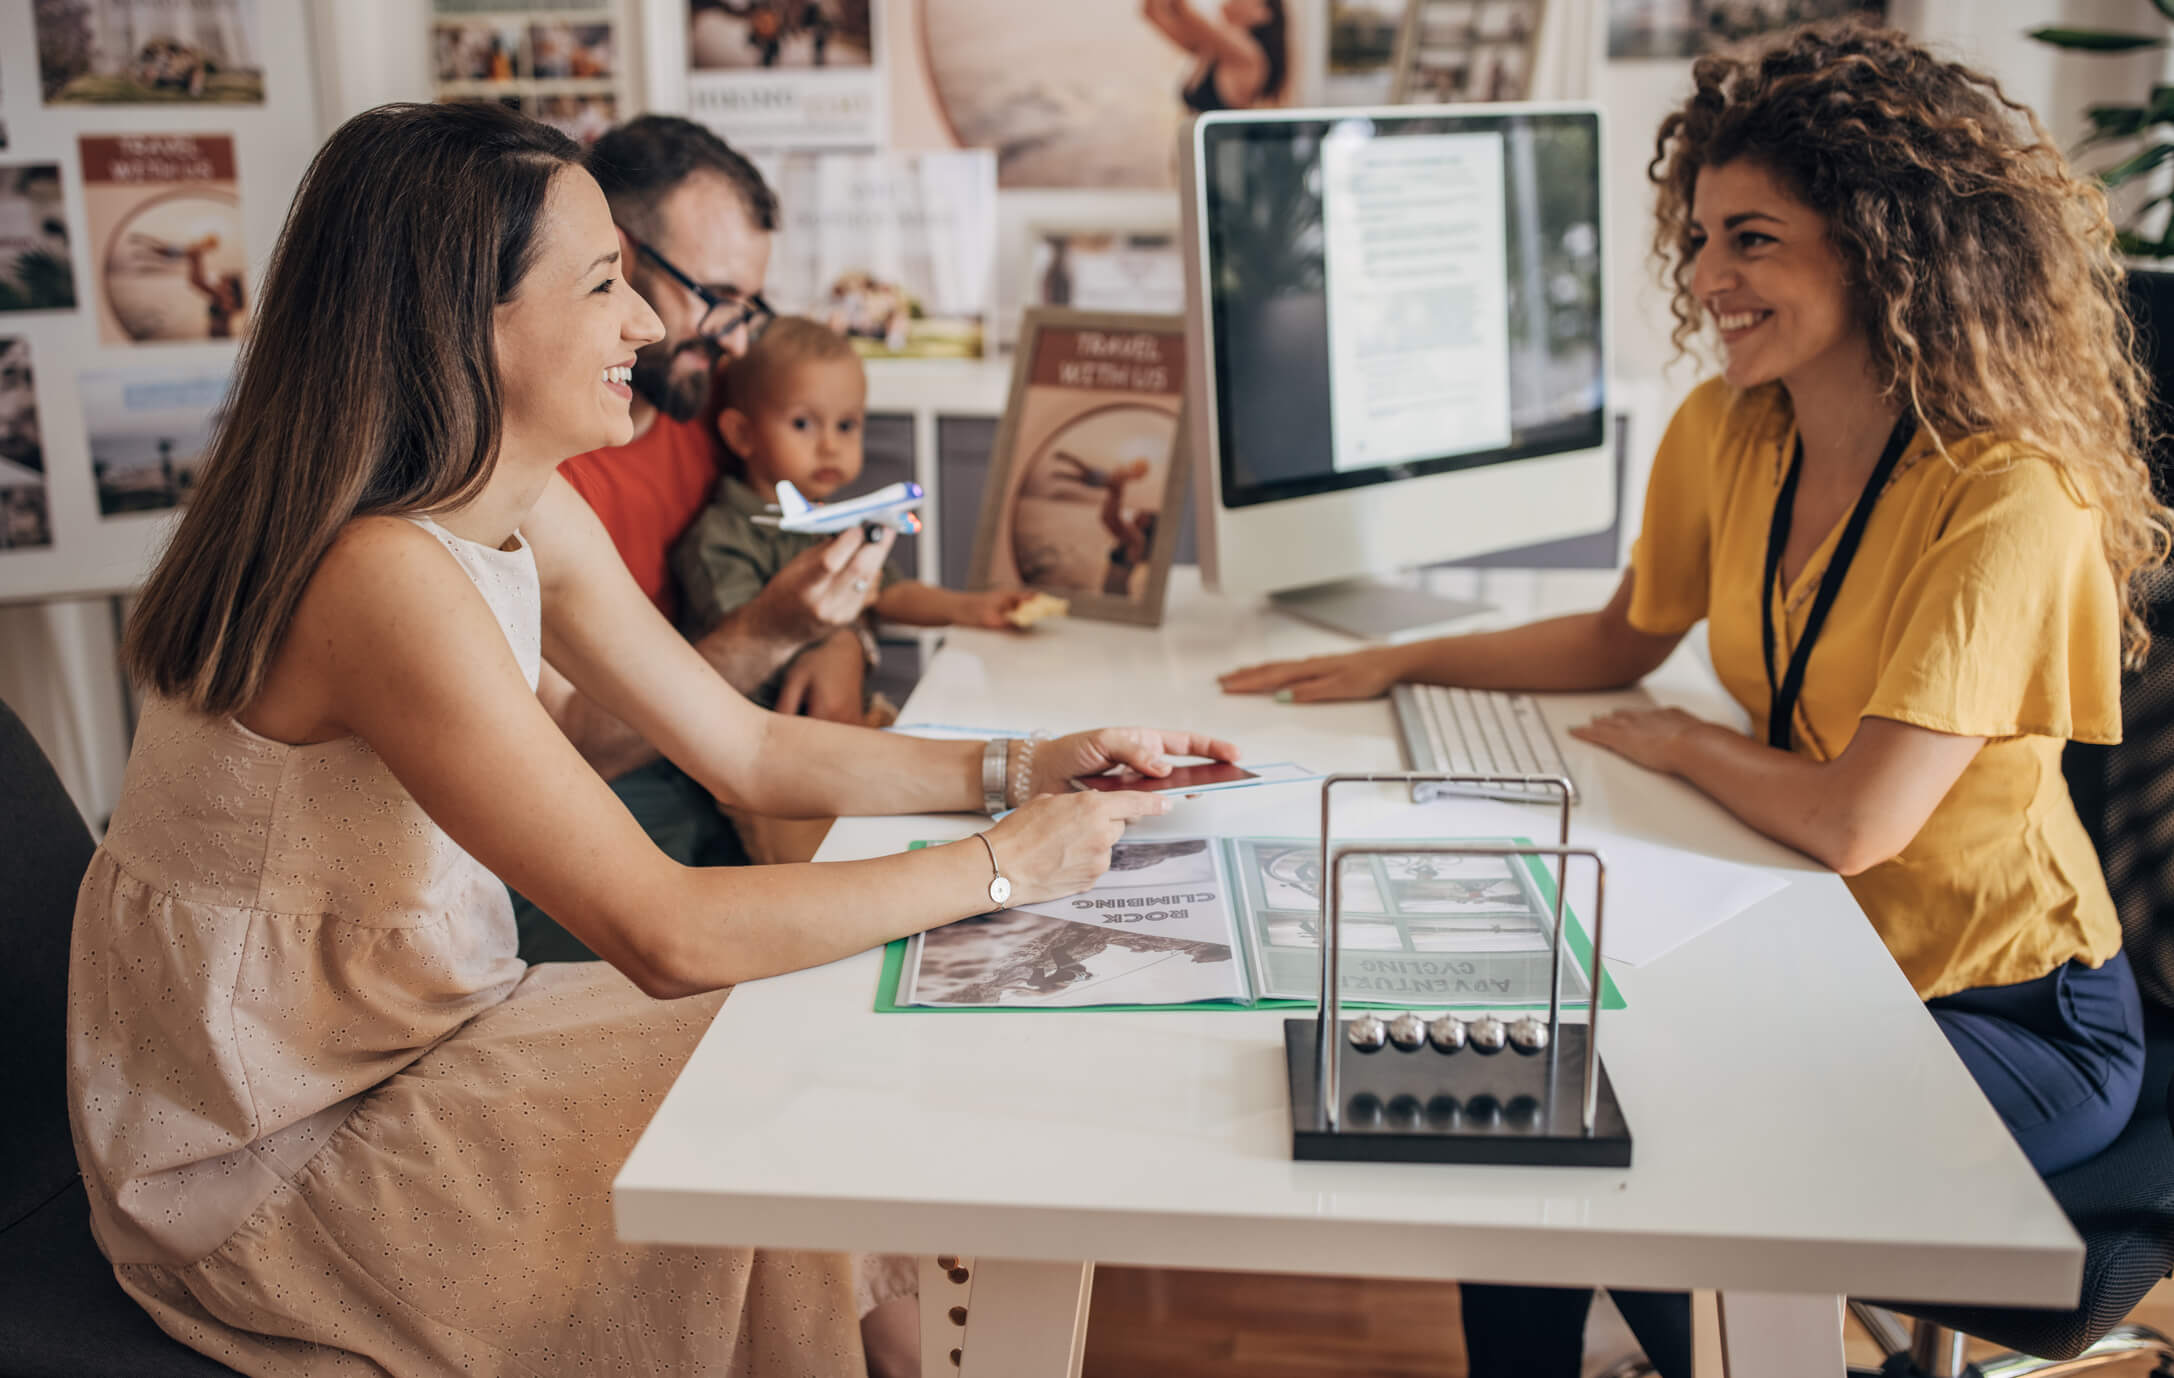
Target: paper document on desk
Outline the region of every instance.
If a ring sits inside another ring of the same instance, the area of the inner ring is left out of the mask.
[[[1246,1000],[1246,978],[1236,958],[1236,935],[1212,838],[1120,842],[1113,847],[1111,868],[1094,888],[1079,895],[1009,909],[933,929],[910,943],[899,1004],[948,1007],[1025,1006],[1060,1008],[1111,1005],[1164,1005]]]
[[[1581,831],[1576,842],[1600,850],[1607,866],[1607,915],[1604,960],[1633,967],[1648,963],[1720,925],[1790,885],[1789,872],[1737,863],[1651,842],[1602,833]],[[1589,905],[1590,882],[1581,885],[1574,875],[1569,893],[1574,901],[1584,897]]]

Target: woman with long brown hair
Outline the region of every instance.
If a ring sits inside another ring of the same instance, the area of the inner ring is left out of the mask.
[[[69,981],[71,1118],[99,1241],[124,1286],[175,1337],[248,1373],[778,1373],[840,1375],[911,1370],[911,1299],[876,1308],[881,1348],[865,1353],[857,1318],[896,1290],[845,1256],[619,1246],[607,1187],[646,1119],[733,982],[817,964],[1002,903],[1074,893],[1100,874],[1126,819],[1161,810],[1140,797],[1068,792],[1069,778],[1123,763],[1160,775],[1167,753],[1233,753],[1189,734],[1109,729],[1026,746],[920,741],[756,710],[721,681],[640,593],[593,514],[554,472],[565,457],[628,440],[631,357],[662,328],[622,279],[629,248],[570,139],[491,104],[381,107],[343,125],[313,161],[282,234],[201,488],[144,592],[126,650],[148,695],[120,804],[80,891]],[[850,863],[700,870],[664,858],[544,713],[534,689],[542,655],[721,797],[781,816],[1020,807],[982,836],[909,854]],[[523,967],[504,884],[537,899],[605,962]]]
[[[1687,780],[1751,825],[1836,869],[2034,1166],[2051,1173],[2098,1153],[2129,1119],[2142,1075],[2141,1013],[2113,905],[2059,768],[2065,741],[2118,741],[2120,672],[2146,649],[2140,579],[2167,559],[2170,526],[2145,464],[2148,388],[2120,300],[2122,270],[2102,191],[2070,169],[2037,120],[1986,76],[1936,57],[1898,34],[1846,23],[1801,29],[1765,51],[1700,59],[1691,98],[1661,125],[1651,172],[1659,194],[1655,249],[1673,285],[1678,347],[1709,326],[1726,365],[1681,406],[1659,447],[1632,566],[1606,609],[1511,630],[1232,672],[1225,688],[1308,701],[1373,696],[1398,680],[1529,690],[1598,690],[1635,684],[1705,619],[1715,670],[1754,724],[1749,735],[1672,710],[1612,712],[1575,735]],[[1576,1372],[1583,1297],[1472,1287],[1465,1304],[1475,1372]],[[1665,1373],[1688,1363],[1688,1346],[1647,1344]]]

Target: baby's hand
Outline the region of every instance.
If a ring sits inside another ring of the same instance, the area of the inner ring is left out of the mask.
[[[1014,629],[1016,624],[1010,620],[1010,614],[1031,596],[1028,592],[1019,590],[993,590],[962,595],[964,616],[959,619],[961,625],[995,629]]]

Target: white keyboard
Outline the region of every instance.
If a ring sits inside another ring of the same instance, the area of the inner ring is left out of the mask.
[[[1549,729],[1532,695],[1400,683],[1392,689],[1392,704],[1408,767],[1416,772],[1569,776]],[[1552,788],[1509,785],[1490,786],[1423,783],[1411,787],[1415,803],[1446,797],[1481,797],[1522,802],[1557,803],[1561,795]],[[1570,788],[1573,802],[1577,798],[1575,781]]]

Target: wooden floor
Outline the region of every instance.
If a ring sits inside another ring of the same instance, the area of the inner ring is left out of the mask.
[[[1440,1378],[1461,1378],[1465,1373],[1456,1288],[1450,1284],[1110,1268],[1096,1270],[1085,1370],[1086,1378]],[[1588,1374],[1629,1353],[1631,1341],[1610,1309],[1596,1308],[1588,1346]],[[2161,1283],[2131,1319],[2174,1334],[2174,1283]],[[1852,1325],[1847,1350],[1851,1364],[1875,1367],[1880,1355]],[[2110,1378],[2148,1374],[2148,1364],[2098,1371]]]

